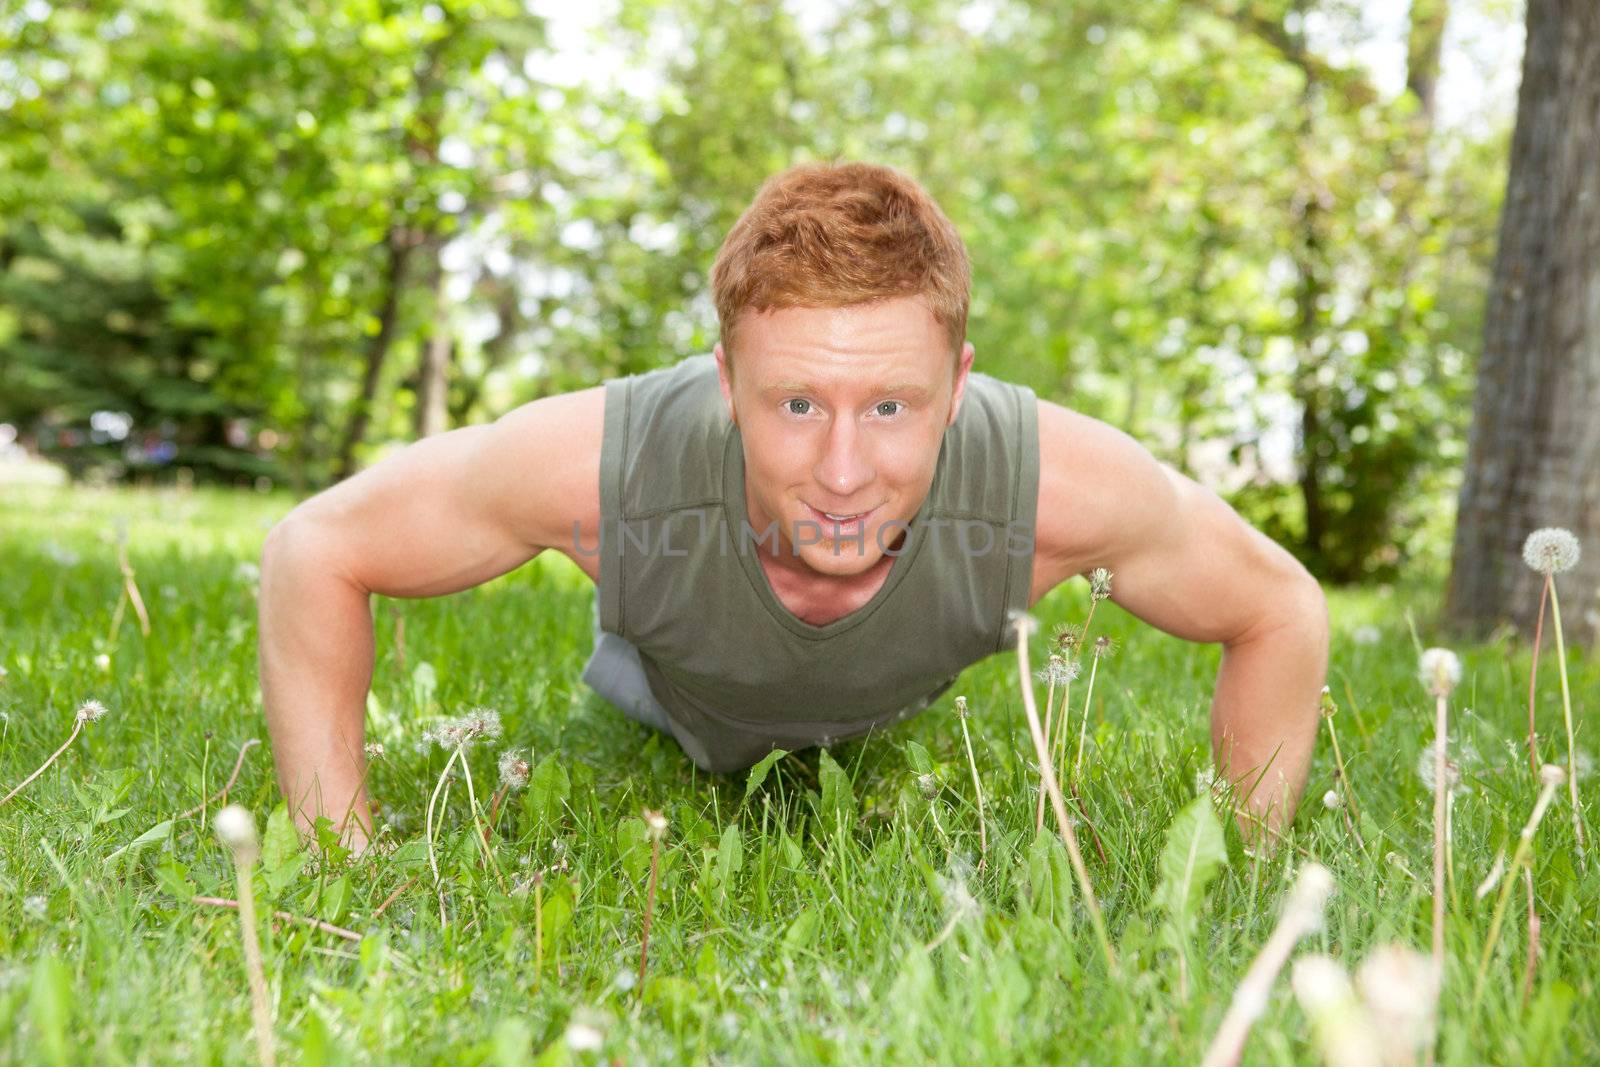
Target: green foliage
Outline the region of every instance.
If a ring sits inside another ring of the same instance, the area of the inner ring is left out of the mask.
[[[1394,573],[1406,559],[1441,555],[1439,517],[1459,460],[1507,150],[1503,115],[1448,128],[1428,126],[1409,92],[1391,93],[1332,40],[1368,41],[1380,31],[1360,7],[1338,2],[970,4],[962,0],[850,0],[805,14],[776,0],[625,0],[598,18],[595,37],[555,56],[542,19],[512,0],[276,5],[245,13],[229,0],[200,0],[180,8],[109,1],[84,8],[33,3],[0,27],[0,376],[0,418],[76,474],[287,480],[310,489],[420,431],[429,390],[442,390],[446,426],[487,420],[526,400],[677,360],[716,341],[708,272],[723,235],[767,175],[803,159],[870,158],[903,167],[928,186],[966,237],[975,271],[969,330],[979,367],[1119,426],[1222,493],[1327,579]],[[593,47],[592,77],[556,82],[543,74]],[[422,358],[435,338],[448,354],[439,367]],[[1475,13],[1508,29],[1514,10]]]

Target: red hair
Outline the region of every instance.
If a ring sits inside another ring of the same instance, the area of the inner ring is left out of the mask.
[[[747,311],[799,307],[842,307],[902,296],[919,296],[949,337],[953,352],[959,353],[964,343],[970,291],[970,269],[965,245],[954,227],[932,198],[914,179],[889,166],[855,162],[800,164],[768,178],[728,234],[716,258],[710,277],[724,346],[731,353],[740,317]]]

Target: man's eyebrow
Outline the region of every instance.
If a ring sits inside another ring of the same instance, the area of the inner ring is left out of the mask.
[[[873,395],[897,395],[913,397],[920,400],[925,399],[930,395],[927,387],[911,382],[900,382],[870,390]],[[795,381],[780,381],[761,389],[763,395],[798,393],[803,394],[817,391],[813,386]]]

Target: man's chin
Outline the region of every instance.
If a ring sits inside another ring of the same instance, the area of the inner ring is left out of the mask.
[[[867,544],[863,546],[852,538],[842,538],[837,541],[824,541],[804,546],[801,550],[800,557],[811,569],[821,573],[837,576],[854,576],[870,570],[883,556],[871,542],[869,536]]]

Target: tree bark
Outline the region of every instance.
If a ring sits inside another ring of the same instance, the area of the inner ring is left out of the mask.
[[[355,452],[364,439],[369,425],[383,368],[397,332],[399,304],[405,281],[405,270],[414,242],[408,229],[402,222],[392,225],[386,239],[387,252],[378,312],[379,328],[367,347],[362,384],[348,420],[345,438],[340,450],[336,478],[340,481],[356,472]]]
[[[1449,12],[1449,0],[1412,0],[1409,19],[1407,70],[1407,87],[1418,99],[1425,127],[1431,129],[1436,119],[1436,94],[1443,40]]]
[[[447,290],[448,276],[442,261],[444,241],[441,237],[431,243],[433,266],[432,289],[434,304],[428,338],[420,350],[416,393],[415,434],[418,439],[445,431],[448,424],[448,378],[454,352],[454,341]]]
[[[1600,589],[1600,7],[1591,0],[1528,0],[1525,58],[1507,189],[1488,304],[1467,464],[1460,496],[1447,612],[1450,623],[1467,632],[1482,632],[1503,619],[1531,633],[1541,580],[1519,558],[1526,534],[1542,526],[1565,526],[1578,536],[1584,553],[1577,569],[1558,578],[1564,622],[1574,635],[1595,629],[1586,619]]]

